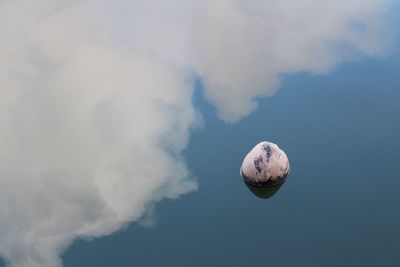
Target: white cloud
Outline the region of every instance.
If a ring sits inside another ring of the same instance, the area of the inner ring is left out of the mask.
[[[146,1],[67,1],[44,0],[38,1],[8,0],[0,2],[0,253],[14,267],[53,267],[61,265],[59,255],[76,237],[94,237],[106,235],[139,218],[156,202],[164,198],[173,198],[196,189],[196,183],[191,180],[180,153],[187,143],[190,129],[199,119],[191,103],[192,93],[191,74],[196,73],[205,81],[207,98],[215,104],[222,119],[233,122],[254,110],[256,96],[271,95],[277,89],[280,74],[301,71],[323,73],[333,68],[336,64],[363,55],[378,55],[383,53],[391,35],[383,17],[389,1],[372,0],[330,1],[256,1],[223,0],[219,1],[188,1],[170,0],[150,3]]]
[[[384,16],[385,10],[391,1],[359,0],[318,1],[306,0],[263,1],[259,0],[225,0],[217,1],[207,0],[200,3],[201,16],[197,21],[196,35],[197,60],[195,66],[197,72],[204,78],[208,98],[216,105],[222,119],[233,122],[248,114],[256,108],[255,96],[272,95],[279,86],[279,74],[307,71],[314,73],[323,73],[333,68],[336,64],[363,55],[379,56],[390,42],[391,33]]]

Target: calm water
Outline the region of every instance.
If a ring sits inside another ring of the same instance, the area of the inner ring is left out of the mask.
[[[257,111],[237,124],[231,125],[224,124],[215,117],[214,109],[202,100],[201,90],[198,90],[194,101],[203,114],[206,122],[204,129],[193,133],[190,144],[185,153],[188,165],[200,186],[198,191],[173,201],[163,201],[156,206],[156,224],[152,227],[144,227],[134,223],[127,229],[111,236],[91,241],[76,241],[64,255],[65,267],[88,266],[104,267],[153,266],[332,266],[400,266],[400,99],[400,52],[388,58],[379,60],[366,60],[341,66],[335,71],[323,76],[300,74],[286,77],[276,96],[262,100]],[[276,194],[269,199],[261,199],[251,193],[239,177],[239,168],[244,155],[258,142],[265,139],[276,142],[287,152],[292,166],[292,174]]]
[[[205,121],[205,129],[194,132],[185,154],[189,168],[197,179],[200,187],[198,191],[173,201],[164,201],[158,204],[155,211],[156,221],[154,227],[144,227],[135,223],[119,233],[92,241],[76,241],[66,252],[63,258],[65,267],[119,267],[146,266],[150,267],[229,266],[400,266],[400,51],[390,57],[379,60],[366,60],[342,66],[328,75],[314,76],[299,74],[286,77],[276,96],[262,100],[257,111],[237,124],[227,125],[217,119],[213,108],[202,99],[200,87],[197,91],[194,101],[203,114]],[[287,153],[291,162],[292,174],[276,194],[268,199],[260,199],[246,187],[239,176],[239,167],[244,156],[256,143],[265,139],[278,143]]]

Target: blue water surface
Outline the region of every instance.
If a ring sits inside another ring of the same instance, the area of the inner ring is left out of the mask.
[[[128,228],[113,235],[91,241],[78,240],[65,252],[63,259],[65,267],[111,267],[145,267],[263,266],[361,266],[400,266],[400,48],[388,57],[377,59],[365,59],[342,65],[329,74],[316,76],[306,73],[286,75],[276,96],[259,100],[259,108],[249,116],[234,125],[222,123],[216,116],[214,108],[204,100],[200,81],[193,102],[204,116],[205,126],[193,133],[184,155],[189,168],[199,183],[199,190],[175,200],[166,200],[157,204],[155,212],[157,222],[151,227],[145,227],[133,222]],[[275,195],[268,199],[261,199],[250,192],[241,179],[239,169],[244,156],[260,140],[268,140],[278,143],[286,152],[291,162],[292,172],[285,183]]]

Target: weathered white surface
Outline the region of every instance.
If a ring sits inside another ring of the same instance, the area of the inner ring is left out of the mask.
[[[241,169],[241,174],[245,179],[247,181],[254,184],[258,184],[262,185],[267,184],[277,184],[283,180],[290,172],[290,168],[289,161],[284,151],[279,148],[276,144],[267,141],[263,141],[255,146],[246,156],[242,164]]]

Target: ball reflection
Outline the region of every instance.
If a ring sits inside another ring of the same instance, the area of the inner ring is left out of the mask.
[[[247,187],[251,193],[252,193],[257,197],[263,199],[268,199],[274,196],[280,189],[284,183],[284,182],[281,183],[277,185],[269,186],[255,186],[244,181],[244,183]]]

